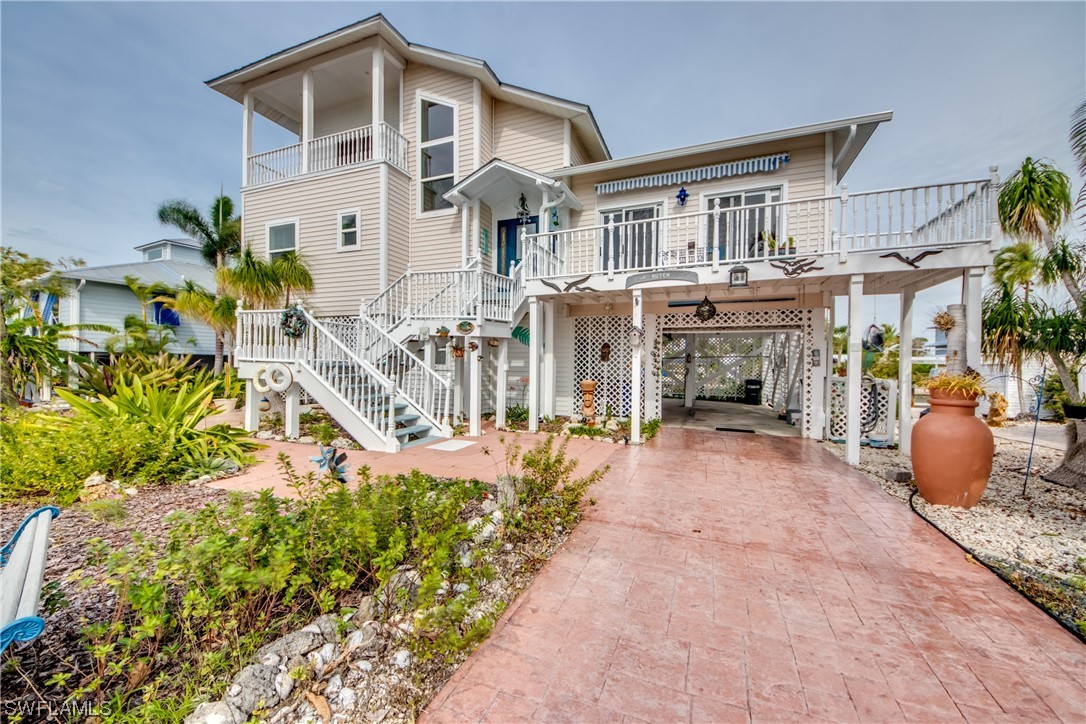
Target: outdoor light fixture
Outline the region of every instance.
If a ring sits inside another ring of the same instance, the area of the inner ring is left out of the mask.
[[[681,187],[676,197],[677,200],[680,207],[684,207],[686,205],[689,195],[685,187]]]
[[[717,314],[717,310],[715,305],[706,296],[697,306],[694,312],[694,316],[699,320],[704,322],[713,319]]]
[[[528,207],[525,195],[521,192],[518,204],[517,212],[516,212],[519,225],[526,225],[531,217],[531,213]]]
[[[732,267],[729,273],[729,286],[732,288],[742,288],[748,286],[748,268],[741,264]]]

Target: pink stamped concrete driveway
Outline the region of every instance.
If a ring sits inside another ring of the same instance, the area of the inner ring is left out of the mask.
[[[901,721],[1086,721],[1086,647],[896,501],[810,441],[665,428],[658,439],[641,449],[617,448],[610,457],[611,472],[593,493],[600,502],[530,587],[508,610],[491,636],[446,685],[424,713],[424,722],[496,721],[592,722]]]

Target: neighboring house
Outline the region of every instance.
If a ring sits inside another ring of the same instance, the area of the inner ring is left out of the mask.
[[[912,330],[912,300],[917,291],[961,277],[968,314],[970,354],[979,357],[981,280],[998,240],[993,207],[995,169],[969,180],[868,192],[848,190],[842,180],[878,127],[893,117],[887,112],[614,159],[588,106],[501,82],[486,62],[410,43],[379,15],[284,50],[207,82],[242,106],[243,243],[270,256],[297,249],[312,265],[316,286],[305,302],[309,327],[297,341],[282,334],[279,311],[242,311],[237,348],[242,377],[274,380],[287,394],[288,431],[296,430],[298,385],[325,406],[365,447],[392,451],[417,440],[450,435],[450,421],[463,418],[477,435],[482,414],[493,408],[499,425],[525,377],[532,429],[541,417],[581,413],[581,380],[596,380],[596,410],[638,420],[660,417],[667,397],[737,397],[739,375],[761,380],[760,400],[793,416],[805,437],[822,438],[826,431],[831,331],[835,296],[850,297],[852,346],[859,350],[862,294],[900,294],[904,303],[899,329]],[[266,151],[253,139],[256,114],[298,135],[296,144]],[[846,409],[859,409],[861,386],[858,369],[850,371]],[[849,460],[858,460],[859,420],[848,421]],[[250,386],[247,425],[255,426],[258,397]],[[634,104],[627,123],[638,122]]]
[[[120,332],[124,327],[124,319],[131,314],[142,318],[142,306],[125,281],[125,276],[134,276],[143,284],[160,283],[175,289],[189,279],[209,290],[215,289],[214,273],[203,261],[198,243],[188,239],[163,239],[134,247],[141,253],[142,261],[124,264],[68,269],[59,275],[65,280],[66,295],[52,302],[52,312],[61,324],[104,324]],[[214,356],[214,334],[206,325],[178,315],[160,302],[154,302],[147,309],[148,323],[168,325],[177,341],[169,347],[169,351],[203,357]],[[90,331],[77,333],[82,340],[68,343],[68,349],[89,355],[104,355],[106,340],[115,335]]]

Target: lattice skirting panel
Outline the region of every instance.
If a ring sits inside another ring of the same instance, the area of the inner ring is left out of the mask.
[[[763,379],[763,336],[759,334],[722,334],[718,335],[700,335],[694,338],[694,344],[690,352],[695,355],[697,388],[695,394],[698,399],[719,400],[738,400],[744,397],[746,379]],[[685,357],[687,352],[685,335],[665,333],[661,344],[663,354],[661,387],[663,397],[684,398],[686,380]]]
[[[870,439],[874,438],[891,445],[895,443],[896,431],[897,382],[892,380],[876,379],[878,395],[874,395],[870,383],[861,386],[861,420],[865,422],[871,421],[874,427],[863,435]],[[836,377],[831,381],[830,402],[830,438],[837,440],[845,440],[847,432],[847,382],[845,378]],[[875,396],[875,409],[871,408]]]
[[[628,316],[601,316],[597,317],[577,317],[574,321],[574,363],[573,388],[574,413],[579,414],[583,403],[580,382],[587,379],[595,380],[597,384],[595,399],[597,414],[602,415],[609,413],[618,418],[627,418],[631,416],[632,384],[631,364],[632,353],[628,337],[631,321]],[[642,395],[642,414],[645,408]]]

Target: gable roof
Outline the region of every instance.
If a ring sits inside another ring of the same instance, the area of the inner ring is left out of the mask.
[[[565,183],[497,158],[489,162],[458,183],[443,195],[445,199],[458,206],[470,200],[480,199],[492,206],[495,200],[507,195],[509,187],[544,187],[561,196],[563,205],[576,209],[582,209],[581,203]]]
[[[134,247],[135,250],[140,251],[157,245],[168,244],[195,249],[202,249],[201,244],[191,239],[185,238],[167,238],[145,243]]]
[[[819,134],[831,133],[834,137],[834,160],[838,181],[843,177],[863,147],[880,124],[892,120],[893,111],[860,116],[726,139],[707,143],[558,169],[550,172],[550,176],[561,177],[604,172],[705,155],[732,149]]]
[[[570,120],[574,131],[596,154],[610,160],[611,154],[589,106],[565,99],[502,82],[485,61],[409,42],[387,20],[381,13],[283,50],[207,81],[207,85],[240,103],[244,102],[245,85],[274,72],[377,35],[387,42],[408,61],[440,68],[478,79],[487,90],[498,99]]]

